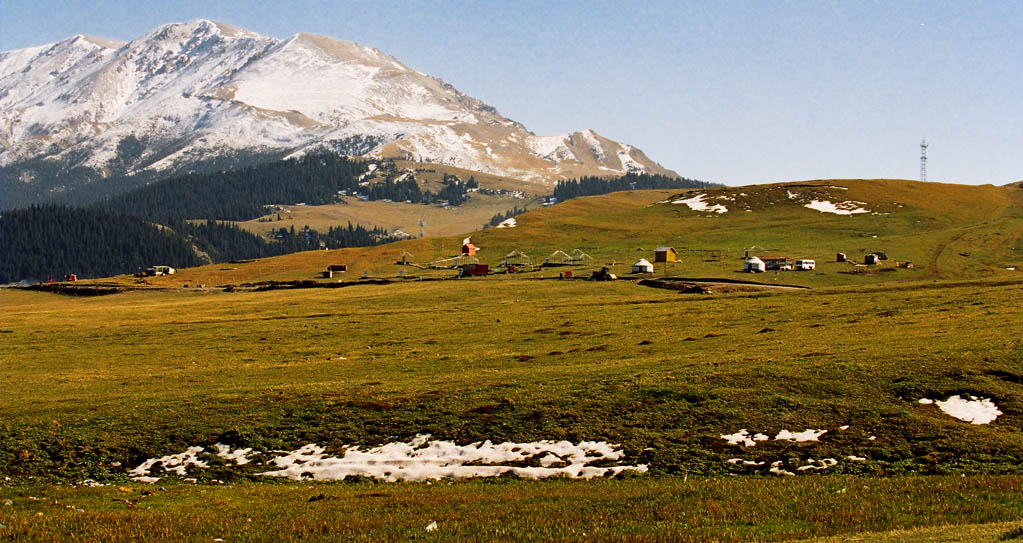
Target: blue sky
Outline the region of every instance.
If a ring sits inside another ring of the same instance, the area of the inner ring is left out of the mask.
[[[929,139],[929,181],[1002,184],[1023,179],[1023,1],[970,2],[922,1],[688,2],[506,2],[182,1],[172,2],[4,0],[0,4],[0,48],[8,50],[51,42],[79,33],[128,41],[164,23],[210,18],[280,38],[308,31],[377,47],[415,69],[437,76],[543,135],[592,128],[604,136],[638,146],[653,159],[685,176],[735,185],[821,178],[918,178],[920,139]]]

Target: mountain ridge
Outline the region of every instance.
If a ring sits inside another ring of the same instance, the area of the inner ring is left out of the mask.
[[[376,48],[308,33],[279,39],[201,18],[192,22],[166,24],[126,43],[78,35],[50,44],[0,53],[0,164],[15,176],[5,181],[5,193],[44,180],[50,193],[71,190],[80,182],[70,171],[95,181],[114,176],[151,175],[187,171],[208,158],[237,153],[297,156],[327,148],[342,154],[432,162],[521,179],[526,183],[550,186],[558,179],[588,175],[614,175],[637,172],[677,175],[650,160],[642,151],[587,130],[538,137],[520,123],[502,116],[496,108],[461,92],[442,80],[414,70]]]

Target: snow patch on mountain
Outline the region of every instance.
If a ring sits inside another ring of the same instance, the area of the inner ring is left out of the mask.
[[[536,136],[489,105],[463,94],[440,80],[410,69],[378,49],[307,33],[280,40],[214,21],[204,20],[164,25],[126,44],[79,35],[54,43],[0,54],[0,165],[40,158],[57,161],[66,167],[85,166],[103,174],[185,169],[197,161],[236,152],[300,155],[314,149],[330,148],[343,153],[437,162],[495,174],[553,182],[559,177],[640,171],[671,174],[631,147],[603,138],[591,130],[552,136]],[[142,150],[124,157],[120,143],[133,137]]]

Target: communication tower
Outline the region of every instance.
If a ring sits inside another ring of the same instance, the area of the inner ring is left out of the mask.
[[[920,181],[926,181],[927,164],[927,160],[926,151],[929,145],[925,138],[920,145],[921,154],[920,155]]]
[[[421,240],[424,236],[424,232],[425,222],[424,218],[421,218],[418,222],[420,228],[419,229],[419,237]]]

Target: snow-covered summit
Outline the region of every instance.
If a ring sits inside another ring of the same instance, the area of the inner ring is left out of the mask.
[[[148,170],[178,171],[202,159],[236,153],[298,154],[325,147],[348,154],[404,158],[445,163],[465,168],[543,182],[567,176],[635,171],[666,172],[636,149],[604,138],[591,131],[538,138],[490,106],[371,47],[302,32],[284,40],[204,19],[164,25],[127,43],[79,35],[54,43],[0,54],[0,166],[18,165],[21,181],[32,183],[36,173],[22,166],[30,159],[40,159],[62,170],[84,167],[103,176]]]

